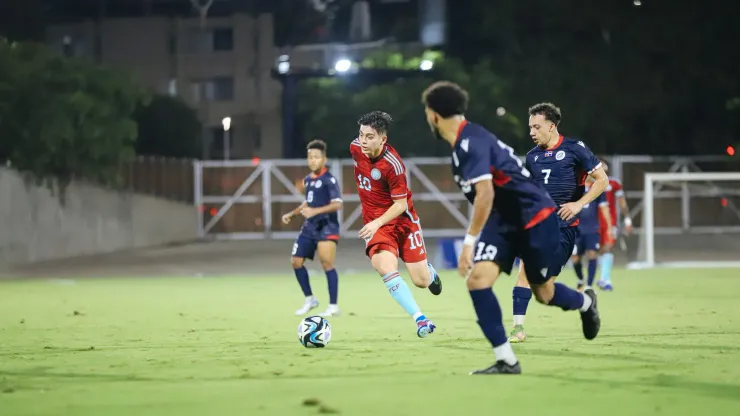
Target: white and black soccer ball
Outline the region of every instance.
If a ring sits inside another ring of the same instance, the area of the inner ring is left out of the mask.
[[[319,316],[310,316],[302,320],[297,329],[298,338],[302,345],[307,348],[322,348],[328,345],[332,335],[330,323],[325,319]]]

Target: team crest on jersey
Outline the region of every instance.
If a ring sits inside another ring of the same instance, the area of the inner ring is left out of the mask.
[[[375,180],[379,180],[381,177],[381,173],[377,168],[373,168],[371,172],[371,178]]]
[[[563,160],[565,156],[565,152],[561,150],[562,151],[558,151],[555,156],[556,160]]]
[[[544,155],[544,157],[551,157],[553,154],[553,152],[551,151],[546,151]]]
[[[322,184],[322,182],[320,181],[316,181],[315,184],[315,188],[320,188]]]

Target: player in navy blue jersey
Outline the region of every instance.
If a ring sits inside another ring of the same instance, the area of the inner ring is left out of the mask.
[[[579,235],[577,240],[575,253],[572,258],[575,271],[579,280],[578,285],[579,290],[583,288],[590,289],[594,280],[598,266],[598,256],[600,248],[600,215],[611,224],[611,216],[609,206],[605,193],[601,193],[593,202],[584,205],[580,215],[578,227],[579,231]],[[582,264],[584,254],[588,260],[587,281],[584,280]],[[590,177],[587,181],[587,191],[592,184],[593,181]]]
[[[540,103],[529,108],[529,121],[530,135],[536,146],[526,154],[525,165],[536,181],[542,184],[559,208],[560,241],[554,248],[556,253],[548,273],[553,277],[557,277],[572,255],[578,232],[578,216],[583,207],[602,194],[608,184],[608,178],[600,161],[583,142],[565,137],[559,133],[558,126],[562,118],[560,109],[551,103]],[[517,281],[513,290],[513,319],[514,327],[509,337],[509,341],[514,343],[526,341],[524,323],[527,307],[532,295],[526,276],[525,268],[520,265]],[[586,177],[591,177],[596,180],[586,193],[584,187]]]
[[[309,168],[312,173],[304,178],[305,201],[295,209],[283,215],[282,222],[287,225],[293,217],[300,214],[305,218],[301,231],[293,246],[291,262],[297,279],[305,297],[304,305],[296,311],[296,315],[304,315],[319,305],[318,300],[313,296],[308,273],[304,265],[306,259],[313,259],[316,252],[327,277],[329,293],[329,304],[322,316],[334,316],[340,313],[337,303],[338,289],[338,276],[334,266],[336,251],[340,228],[337,212],[341,209],[342,203],[340,187],[333,175],[326,170],[326,143],[320,140],[314,140],[307,145],[307,159]]]
[[[427,120],[434,135],[452,145],[452,173],[455,181],[473,207],[473,212],[458,263],[459,273],[466,278],[466,282],[482,332],[493,346],[496,362],[488,368],[475,371],[470,374],[520,374],[521,368],[509,342],[503,322],[501,307],[491,288],[501,272],[510,273],[516,256],[523,260],[526,274],[536,298],[539,302],[566,310],[580,310],[584,337],[594,339],[601,328],[594,291],[580,293],[552,280],[549,272],[559,240],[559,224],[556,205],[541,184],[535,180],[510,147],[480,125],[468,122],[464,116],[468,102],[468,93],[456,84],[444,81],[432,84],[422,95]]]

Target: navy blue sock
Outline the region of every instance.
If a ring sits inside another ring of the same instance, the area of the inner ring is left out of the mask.
[[[327,279],[328,288],[330,301],[329,302],[330,304],[335,305],[337,304],[338,292],[338,275],[335,269],[325,271]]]
[[[574,262],[573,265],[576,274],[579,281],[579,282],[583,282],[584,280],[582,264],[583,263],[579,260],[578,262]]]
[[[308,272],[304,266],[299,268],[295,268],[294,271],[299,284],[303,292],[306,297],[312,296],[312,292],[309,280],[309,276]]]
[[[592,286],[594,280],[596,275],[598,264],[598,260],[596,259],[589,259],[588,262],[588,286]]]
[[[497,347],[506,343],[507,339],[506,331],[503,324],[501,308],[491,288],[485,288],[487,289],[469,290],[478,319],[478,323],[482,331],[493,347]]]
[[[527,308],[532,296],[532,290],[529,288],[519,287],[515,286],[513,289],[513,316],[522,316],[526,315]]]
[[[555,283],[554,294],[548,305],[559,307],[565,311],[572,310],[578,310],[583,306],[584,300],[584,295],[568,287],[561,283]]]

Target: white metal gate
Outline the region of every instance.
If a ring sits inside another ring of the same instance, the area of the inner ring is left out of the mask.
[[[285,230],[279,219],[281,214],[295,207],[304,200],[304,196],[296,187],[297,180],[302,179],[307,173],[306,162],[300,159],[276,160],[197,161],[194,168],[195,182],[195,205],[199,208],[198,237],[210,237],[218,239],[295,239],[301,220],[296,219],[290,230]],[[450,177],[449,158],[414,158],[405,160],[408,181],[412,190],[415,205],[431,204],[439,206],[446,213],[448,226],[439,226],[440,222],[420,215],[426,237],[448,237],[459,236],[466,226],[469,210],[467,202],[462,194],[455,189],[442,189],[429,176],[429,168],[433,168],[437,174],[442,168],[446,177]],[[357,232],[361,227],[357,220],[362,216],[353,175],[345,175],[353,166],[352,160],[334,160],[329,163],[329,169],[342,186],[344,207],[339,213],[342,233]],[[218,230],[217,226],[229,212],[241,205],[259,206],[259,230],[248,231],[224,229]],[[209,174],[219,176],[230,170],[240,172],[240,185],[225,193],[209,191],[206,178]],[[279,208],[280,204],[292,204],[285,207]],[[294,171],[291,175],[287,170]]]

